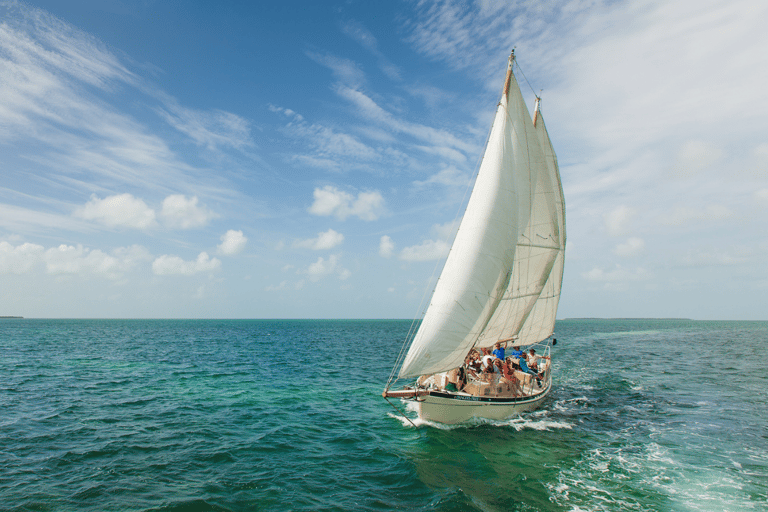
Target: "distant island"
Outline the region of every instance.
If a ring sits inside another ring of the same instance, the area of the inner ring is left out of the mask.
[[[0,316],[0,319],[22,319],[25,317],[19,316]]]

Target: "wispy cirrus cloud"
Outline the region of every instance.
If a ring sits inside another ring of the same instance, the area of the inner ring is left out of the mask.
[[[253,145],[250,133],[250,123],[245,119],[235,114],[221,110],[203,111],[183,107],[174,100],[168,99],[163,107],[158,107],[157,111],[162,118],[179,131],[187,135],[197,144],[210,149],[225,148],[229,147],[237,149],[241,149]]]
[[[22,3],[7,2],[0,5],[0,74],[3,78],[0,82],[0,139],[13,143],[18,164],[6,168],[9,177],[31,171],[44,178],[48,188],[40,188],[39,195],[49,194],[54,197],[66,188],[68,197],[100,189],[114,189],[116,184],[155,191],[172,190],[180,184],[197,183],[212,184],[210,174],[188,163],[186,158],[171,149],[164,133],[160,134],[154,129],[153,120],[140,117],[131,105],[124,103],[125,94],[135,95],[134,105],[140,102],[202,147],[244,149],[251,146],[249,122],[242,117],[220,110],[201,111],[185,107],[134,72],[100,41],[45,12]],[[221,179],[208,189],[221,192]]]

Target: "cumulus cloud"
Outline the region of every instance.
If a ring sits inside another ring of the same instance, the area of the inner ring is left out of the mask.
[[[221,261],[216,258],[210,258],[206,252],[201,252],[195,261],[185,261],[181,258],[177,256],[163,255],[155,259],[152,265],[153,272],[157,275],[192,275],[201,272],[217,270],[221,265]]]
[[[203,206],[198,206],[198,198],[195,196],[188,198],[183,195],[178,194],[168,196],[164,199],[160,216],[167,227],[186,229],[205,226],[216,215]]]
[[[426,240],[420,244],[404,248],[400,251],[399,259],[407,261],[424,261],[435,260],[446,257],[450,248],[447,242],[440,240]]]
[[[390,258],[394,251],[394,247],[395,247],[394,243],[390,237],[386,235],[383,235],[380,240],[379,251],[379,255],[385,258]]]
[[[645,246],[644,240],[636,237],[630,237],[625,243],[617,245],[614,249],[614,253],[618,256],[625,257],[631,257],[641,253]]]
[[[356,198],[351,194],[340,190],[330,185],[323,188],[315,188],[314,193],[314,202],[308,211],[313,215],[324,216],[334,216],[340,220],[344,220],[350,216],[356,216],[363,220],[371,221],[378,219],[384,209],[384,200],[379,191],[359,193]]]
[[[0,274],[22,274],[31,270],[34,265],[40,261],[44,252],[44,247],[39,245],[29,243],[25,243],[15,247],[6,241],[0,242]]]
[[[343,242],[344,238],[343,234],[339,233],[332,229],[327,230],[329,231],[319,233],[316,238],[298,241],[294,243],[294,247],[307,248],[317,250],[326,250],[331,249],[339,245]]]
[[[339,257],[336,255],[332,255],[327,258],[319,257],[317,261],[309,265],[306,271],[311,281],[317,281],[327,276],[335,274],[339,277],[339,279],[345,280],[351,275],[350,271],[344,268],[339,265]]]
[[[224,255],[234,255],[243,251],[248,239],[244,236],[242,231],[238,230],[229,230],[220,238],[222,243],[217,246],[217,253]]]
[[[155,213],[143,200],[139,199],[128,193],[118,194],[101,199],[93,195],[88,203],[74,211],[74,216],[88,220],[93,220],[110,227],[126,227],[138,229],[146,229],[156,226]]]
[[[48,249],[44,256],[47,274],[82,274],[87,273],[100,275],[109,279],[119,279],[126,272],[139,262],[150,259],[148,251],[143,247],[134,245],[130,247],[116,249],[111,255],[99,250],[89,250],[81,245],[75,246],[61,245],[55,248]]]
[[[109,254],[97,249],[92,250],[81,245],[73,246],[64,244],[45,250],[43,246],[29,243],[25,243],[15,247],[4,240],[0,245],[0,274],[23,274],[33,271],[36,266],[40,265],[44,266],[46,273],[53,275],[75,274],[84,276],[93,275],[104,277],[108,279],[119,279],[129,270],[140,262],[150,258],[148,251],[143,247],[137,245],[115,249]]]

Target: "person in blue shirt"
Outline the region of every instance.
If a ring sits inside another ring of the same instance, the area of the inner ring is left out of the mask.
[[[501,343],[497,342],[494,347],[494,349],[492,353],[494,357],[503,361],[505,360],[505,354],[506,342],[504,343],[504,347],[501,347]]]
[[[523,357],[523,351],[521,350],[519,346],[514,346],[513,349],[512,354],[511,352],[512,357],[519,359]]]

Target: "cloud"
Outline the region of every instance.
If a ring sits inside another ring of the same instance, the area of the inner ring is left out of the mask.
[[[370,221],[378,219],[384,208],[384,199],[378,191],[359,193],[357,197],[329,185],[321,189],[317,187],[314,191],[314,202],[308,211],[313,215],[324,216],[334,216],[340,220],[344,220],[350,216],[356,216],[363,220]]]
[[[201,272],[217,270],[221,265],[221,261],[216,258],[210,258],[206,252],[201,252],[195,261],[185,261],[181,258],[177,256],[163,255],[155,259],[152,265],[153,272],[157,275],[192,275]]]
[[[330,255],[327,260],[320,256],[317,261],[309,265],[306,271],[310,280],[315,282],[327,276],[335,274],[342,280],[346,279],[351,275],[350,271],[339,266],[339,257],[336,255]]]
[[[318,233],[318,237],[310,239],[295,242],[294,245],[296,247],[313,249],[314,250],[326,250],[331,249],[341,244],[344,240],[344,236],[332,229],[327,230],[329,231]]]
[[[93,220],[110,227],[126,227],[138,229],[148,229],[156,226],[155,213],[143,200],[136,198],[127,192],[123,194],[114,195],[101,199],[93,195],[88,203],[74,211],[74,216],[88,220]]]
[[[448,167],[431,176],[427,180],[421,181],[414,181],[414,185],[420,188],[433,184],[441,185],[451,187],[460,187],[467,188],[469,179],[464,173],[453,167]]]
[[[158,113],[173,127],[189,136],[196,144],[212,149],[216,149],[220,147],[229,147],[240,149],[252,145],[249,122],[241,117],[232,113],[219,110],[201,111],[183,107],[173,100],[168,100],[164,108],[157,108]]]
[[[44,247],[39,245],[29,243],[25,243],[15,247],[6,241],[0,241],[0,274],[22,274],[29,271],[41,260],[44,253]]]
[[[195,196],[188,198],[183,195],[170,195],[164,199],[160,216],[167,227],[187,229],[205,226],[210,220],[216,216],[213,212],[202,206],[198,206],[198,198]]]
[[[97,249],[91,250],[80,245],[72,246],[64,244],[45,250],[43,246],[29,243],[25,243],[15,247],[3,240],[0,244],[0,274],[24,274],[34,271],[35,267],[42,265],[45,269],[46,273],[52,275],[60,275],[71,274],[84,276],[93,275],[115,280],[120,278],[139,263],[150,259],[149,253],[144,247],[136,245],[128,247],[117,248],[109,254]]]
[[[644,240],[634,237],[630,237],[625,243],[617,245],[614,249],[614,254],[621,257],[630,257],[635,256],[643,251],[645,244]]]
[[[620,236],[626,234],[628,230],[630,221],[631,221],[635,214],[633,209],[625,205],[621,205],[603,216],[606,229],[610,236]]]
[[[447,256],[450,246],[448,243],[441,240],[426,240],[420,244],[404,248],[400,251],[399,259],[407,261],[425,261],[441,259]]]
[[[381,236],[379,250],[379,255],[385,258],[390,258],[393,253],[395,245],[391,238],[387,235]]]
[[[116,249],[111,256],[99,250],[89,250],[80,245],[76,246],[60,245],[59,247],[48,249],[44,256],[47,274],[80,274],[89,273],[103,276],[109,279],[120,279],[124,273],[141,261],[148,260],[150,256],[146,249],[140,246]]]
[[[217,246],[217,253],[224,255],[232,255],[239,254],[244,248],[248,239],[244,236],[242,231],[228,230],[225,234],[220,237],[222,243]]]
[[[357,64],[351,60],[337,57],[330,54],[320,54],[316,52],[307,52],[307,56],[317,63],[331,70],[335,78],[339,81],[351,87],[359,87],[365,83],[365,75]]]

